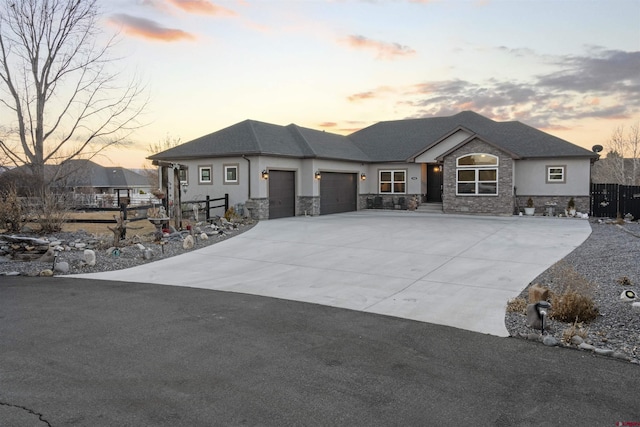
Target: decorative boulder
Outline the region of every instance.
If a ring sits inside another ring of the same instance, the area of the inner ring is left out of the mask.
[[[206,240],[208,239],[208,235],[206,233],[202,232],[199,237],[200,237],[201,240]]]
[[[44,277],[52,277],[54,274],[52,270],[50,269],[44,269],[46,270],[42,270],[39,274],[39,276]]]
[[[53,262],[54,258],[54,251],[55,253],[54,247],[49,247],[45,254],[43,254],[41,258],[39,260],[40,262],[47,263]]]
[[[84,250],[84,260],[88,266],[95,266],[96,262],[96,255],[94,251],[89,249],[85,249],[87,250]]]
[[[549,297],[549,289],[538,284],[533,284],[529,289],[528,301],[530,304],[534,304],[540,301],[546,301]]]
[[[68,262],[61,261],[63,262],[58,262],[55,264],[54,271],[58,273],[62,273],[65,274],[69,272],[69,266]]]
[[[194,247],[195,243],[193,236],[189,235],[187,236],[186,236],[183,242],[183,249],[188,250],[188,249],[192,249]]]

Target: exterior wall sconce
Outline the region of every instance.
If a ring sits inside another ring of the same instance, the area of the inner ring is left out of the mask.
[[[314,175],[314,176],[316,180],[320,180],[321,179],[321,175],[320,171],[316,171]]]
[[[263,179],[268,179],[269,175],[269,174],[267,170],[263,170],[261,173],[262,180]]]
[[[437,172],[442,172],[442,165],[439,165],[435,168]]]
[[[360,178],[363,181],[367,180],[366,179],[366,175],[365,173],[361,173]]]

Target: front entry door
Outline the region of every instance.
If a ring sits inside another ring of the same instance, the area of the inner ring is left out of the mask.
[[[442,176],[442,166],[435,164],[429,164],[427,167],[427,193],[426,202],[435,202],[439,203],[442,202],[442,183],[443,185]]]

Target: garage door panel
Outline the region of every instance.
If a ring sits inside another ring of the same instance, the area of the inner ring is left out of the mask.
[[[269,218],[272,219],[295,216],[295,172],[291,171],[285,171],[269,170]]]
[[[348,212],[357,210],[357,183],[356,174],[350,173],[335,173],[323,172],[320,184],[320,215],[335,213]]]

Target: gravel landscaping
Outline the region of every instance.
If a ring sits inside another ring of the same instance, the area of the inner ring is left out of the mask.
[[[622,301],[620,297],[622,292],[629,289],[635,291],[636,295],[640,294],[640,222],[627,222],[618,225],[614,221],[593,219],[589,221],[593,231],[586,241],[553,267],[547,270],[529,284],[539,284],[556,291],[562,284],[563,274],[573,269],[588,283],[599,314],[595,320],[587,323],[575,325],[552,320],[548,322],[549,332],[545,326],[545,345],[558,345],[582,349],[616,357],[640,364],[640,310],[632,308],[631,302]],[[520,313],[507,311],[505,318],[506,326],[511,336],[543,341],[540,331],[527,327],[526,315]],[[528,298],[528,287],[521,292],[520,298]]]
[[[640,222],[617,224],[613,221],[593,219],[589,221],[593,232],[586,241],[557,264],[536,278],[530,285],[540,284],[556,292],[569,274],[574,281],[577,276],[586,284],[585,290],[591,294],[599,313],[595,320],[581,324],[564,323],[549,319],[546,326],[544,340],[539,330],[528,328],[525,313],[506,310],[505,323],[511,337],[538,340],[547,345],[571,347],[613,356],[638,364],[640,360],[640,310],[632,308],[631,303],[622,301],[620,296],[623,291],[629,289],[640,295]],[[80,231],[72,233],[58,233],[43,238],[36,233],[19,234],[37,240],[44,240],[55,244],[59,251],[55,275],[98,272],[123,269],[177,255],[225,240],[252,228],[256,224],[252,222],[244,224],[216,224],[196,229],[191,233],[175,233],[156,242],[153,235],[136,235],[130,232],[128,239],[114,252],[112,235],[95,235]],[[53,262],[40,260],[22,261],[12,259],[19,244],[0,235],[0,276],[7,274],[33,276],[48,275],[53,268]],[[22,243],[19,251],[32,251],[39,259],[37,244]],[[95,265],[87,264],[84,250],[92,250],[95,254]],[[194,237],[194,247],[184,249],[184,238],[190,234]],[[528,287],[522,290],[520,297],[526,300],[528,293]],[[46,250],[46,245],[40,245],[40,250]]]

